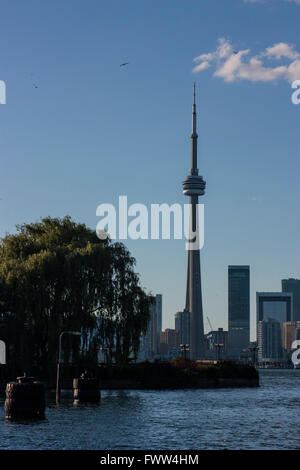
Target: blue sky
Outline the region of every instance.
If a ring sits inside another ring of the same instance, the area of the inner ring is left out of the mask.
[[[255,291],[280,290],[281,277],[300,277],[299,197],[300,107],[291,103],[291,80],[298,77],[300,44],[300,5],[298,1],[268,0],[258,2],[238,0],[109,0],[11,1],[1,0],[0,77],[7,85],[7,104],[0,106],[0,221],[0,236],[14,231],[16,224],[38,220],[42,216],[63,216],[67,214],[93,228],[97,225],[96,208],[102,202],[117,204],[119,195],[128,195],[128,203],[185,203],[180,184],[188,173],[190,157],[192,82],[196,79],[197,95],[200,173],[207,182],[207,191],[201,202],[205,203],[205,245],[201,251],[204,315],[209,316],[214,328],[221,326],[227,328],[227,264],[249,264],[251,268],[251,317],[253,335],[255,318]],[[164,326],[174,327],[173,314],[184,307],[186,268],[184,241],[139,241],[126,243],[137,261],[142,284],[154,293],[163,293]],[[120,62],[129,61],[128,67],[120,68]],[[225,52],[220,54],[220,45],[225,45]],[[194,71],[203,61],[202,71]]]

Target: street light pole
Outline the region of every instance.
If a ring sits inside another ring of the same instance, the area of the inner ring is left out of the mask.
[[[223,346],[223,344],[219,343],[218,344],[214,344],[215,348],[216,346],[217,352],[216,350],[217,354],[217,361],[221,360],[220,359],[220,352]]]
[[[186,361],[187,351],[189,351],[190,347],[189,349],[189,344],[180,344],[181,351],[184,352],[184,361]]]
[[[252,361],[254,368],[256,365],[256,352],[259,348],[256,346],[251,346],[248,348],[252,353]]]
[[[56,392],[56,404],[60,404],[61,386],[61,373],[62,353],[62,338],[64,334],[68,334],[76,336],[81,336],[81,332],[73,331],[64,331],[60,333],[59,338],[59,351],[58,358],[57,371]]]

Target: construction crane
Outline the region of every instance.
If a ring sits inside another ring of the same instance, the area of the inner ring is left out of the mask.
[[[213,331],[213,329],[212,325],[208,316],[207,315],[207,320],[210,327],[211,331]]]

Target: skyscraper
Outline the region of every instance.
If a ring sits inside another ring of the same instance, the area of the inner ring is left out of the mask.
[[[236,265],[238,266],[228,266],[228,307],[229,355],[233,357],[239,357],[242,350],[248,348],[250,339],[250,270],[249,266]]]
[[[156,306],[156,312],[157,328],[157,332],[159,338],[160,333],[162,330],[162,294],[157,294],[155,298]]]
[[[288,293],[292,293],[293,295],[293,306],[292,321],[300,321],[300,280],[298,279],[288,278],[290,279],[284,279],[280,282],[282,282],[282,292]]]
[[[276,320],[280,323],[281,327],[284,322],[289,322],[292,320],[293,302],[293,293],[271,292],[256,292],[257,312],[257,323],[267,318],[271,318]]]
[[[175,330],[179,332],[180,344],[190,344],[190,312],[189,312],[185,310],[184,311],[178,312],[175,315]]]
[[[284,322],[282,326],[282,344],[283,348],[287,351],[288,355],[291,351],[293,342],[300,339],[300,321],[292,321],[290,322]]]
[[[189,196],[191,209],[190,214],[190,234],[189,238],[192,243],[189,244],[188,255],[187,277],[185,310],[190,312],[190,358],[195,360],[204,358],[205,350],[202,298],[201,282],[200,263],[199,232],[198,209],[198,197],[204,195],[206,184],[202,177],[198,175],[197,160],[197,140],[198,136],[196,130],[196,114],[195,91],[195,82],[194,85],[194,97],[192,111],[191,157],[191,168],[189,174],[182,184],[183,188],[183,195]]]
[[[158,293],[155,297],[154,303],[150,305],[150,315],[149,322],[147,330],[145,334],[141,339],[141,344],[140,351],[143,356],[150,359],[154,357],[158,354],[159,350],[160,337],[160,333],[162,329],[162,295]]]
[[[162,330],[162,296],[161,294],[157,294],[155,297],[155,301],[156,321],[156,329],[157,341],[156,339],[157,344],[156,353],[159,353],[160,339],[160,334]]]
[[[160,333],[160,347],[163,355],[169,354],[173,349],[179,349],[179,343],[180,345],[179,336],[179,332],[173,329],[166,329]]]
[[[268,344],[268,341],[272,341],[273,330],[279,327],[281,344],[282,342],[282,330],[284,322],[290,322],[291,320],[293,305],[293,293],[271,292],[256,292],[257,324],[257,332],[258,344],[259,342],[259,336],[264,334],[264,331],[266,331],[264,338],[260,341],[264,341],[263,346],[257,345],[260,347],[264,347],[266,352],[261,351],[259,357],[263,360],[269,357],[268,355],[274,346]],[[278,326],[274,326],[265,324],[268,319],[273,322],[277,322]],[[275,357],[274,352],[272,359],[280,359],[281,356]]]
[[[272,318],[268,318],[258,322],[258,357],[259,361],[274,361],[282,359],[282,346],[281,331],[280,322]]]

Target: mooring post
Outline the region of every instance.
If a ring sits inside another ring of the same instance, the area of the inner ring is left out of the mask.
[[[56,404],[60,404],[61,388],[61,374],[62,354],[62,337],[64,334],[68,334],[77,336],[81,336],[81,332],[75,331],[64,331],[60,333],[59,338],[59,352],[58,357],[57,372],[56,393]]]
[[[60,402],[60,391],[61,387],[60,380],[60,364],[58,361],[57,368],[57,374],[56,391],[56,404],[59,404]]]

